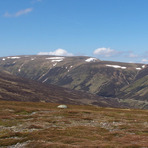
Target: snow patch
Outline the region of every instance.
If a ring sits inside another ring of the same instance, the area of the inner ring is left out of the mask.
[[[42,83],[46,82],[48,79],[47,77]]]
[[[116,68],[126,69],[128,67],[124,67],[117,65],[107,65],[105,66]]]
[[[141,70],[143,68],[136,68],[136,70]]]
[[[7,59],[4,58],[1,60],[5,61]]]
[[[62,60],[53,60],[50,62],[60,62],[64,60]]]
[[[25,63],[24,63],[19,67],[18,72],[20,72],[22,67],[23,67]]]
[[[21,57],[6,57],[9,59],[19,59]]]
[[[145,68],[145,65],[143,65],[142,68]]]
[[[88,62],[96,62],[98,60],[95,58],[89,58],[84,61]]]
[[[66,57],[50,57],[45,59],[50,59],[52,63],[53,62],[59,62],[64,61],[62,60]]]
[[[50,58],[45,58],[47,59],[56,60],[60,60],[66,58],[64,57],[48,57]]]
[[[48,73],[46,73],[42,75],[38,80],[39,80],[47,74]]]
[[[54,63],[53,66],[54,67],[58,64],[56,63]]]

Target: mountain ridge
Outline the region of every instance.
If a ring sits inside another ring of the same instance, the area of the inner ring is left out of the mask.
[[[0,58],[0,69],[8,71],[15,75],[34,80],[44,84],[48,85],[52,84],[67,88],[74,90],[78,90],[83,91],[106,98],[117,98],[124,102],[124,101],[130,105],[130,102],[126,101],[131,98],[129,94],[127,99],[121,95],[127,96],[123,90],[127,87],[132,85],[138,78],[143,77],[147,74],[147,65],[145,64],[131,63],[127,63],[107,61],[102,61],[98,59],[90,57],[78,56],[79,57],[74,56],[70,57],[58,56],[47,56],[35,55],[33,56],[22,56],[4,57]],[[138,101],[143,101],[140,97],[140,100],[134,99],[134,101],[137,100],[138,105]],[[134,89],[130,91],[136,93]],[[147,99],[146,102],[147,105]]]

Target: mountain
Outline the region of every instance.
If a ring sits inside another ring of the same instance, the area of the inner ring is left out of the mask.
[[[38,55],[34,56],[30,55],[32,56],[28,56],[4,57],[0,58],[0,69],[3,70],[8,71],[15,75],[25,78],[34,80],[47,85],[53,84],[61,87],[68,88],[72,90],[78,90],[87,92],[99,96],[103,98],[114,98],[114,100],[118,100],[128,106],[141,108],[145,108],[148,100],[143,100],[143,95],[139,100],[132,97],[132,92],[133,94],[138,93],[133,89],[130,94],[126,92],[126,89],[132,87],[132,84],[136,83],[139,79],[143,79],[144,76],[143,71],[146,71],[146,65],[142,64],[134,63],[126,63],[107,61],[102,61],[98,59],[90,57],[78,56],[71,57],[55,56],[42,56]],[[131,103],[128,99],[136,101],[136,103]],[[142,80],[139,84],[139,88],[141,86]],[[140,105],[141,103],[142,100],[142,106]],[[144,73],[147,75],[147,72]]]
[[[46,85],[35,81],[17,77],[7,72],[2,72],[1,70],[0,75],[0,100],[17,101],[23,101],[42,102],[50,102],[59,103],[72,104],[76,104],[83,105],[81,104],[90,105],[104,106],[113,107],[121,107],[121,104],[116,100],[109,98],[111,99],[105,99],[102,97],[97,96],[83,92],[72,90],[53,85]]]
[[[133,64],[114,62],[105,61],[101,61],[95,58],[87,57],[65,57],[43,56],[20,56],[18,57],[9,57],[1,58],[0,69],[8,71],[16,75],[34,80],[47,84],[53,84],[72,89],[78,90],[82,90],[90,92],[96,94],[100,96],[111,97],[115,97],[119,89],[131,83],[139,71],[139,68],[142,68],[143,64]]]
[[[148,107],[148,66],[145,67],[145,68],[140,71],[139,72],[132,83],[122,88],[119,93],[118,97],[125,101],[126,102],[130,103],[131,106],[144,108],[147,109]]]

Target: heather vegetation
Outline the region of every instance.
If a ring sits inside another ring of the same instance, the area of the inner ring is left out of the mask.
[[[121,147],[127,148],[132,147],[136,148],[143,147],[148,147],[148,111],[146,110],[124,109],[95,107],[91,106],[75,105],[68,105],[68,109],[61,109],[57,108],[58,104],[48,103],[19,102],[5,101],[0,101],[0,147],[10,147],[8,148],[17,147],[24,147],[45,148],[49,147],[58,148],[82,148],[89,147],[93,148],[102,147]]]

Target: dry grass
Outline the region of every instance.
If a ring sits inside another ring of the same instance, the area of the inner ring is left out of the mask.
[[[19,146],[35,148],[74,148],[91,148],[106,147],[112,148],[116,147],[131,148],[148,147],[148,111],[146,110],[119,109],[107,108],[102,108],[90,106],[85,106],[69,105],[67,109],[58,109],[57,104],[47,103],[38,103],[18,102],[14,102],[0,101],[0,147]]]

